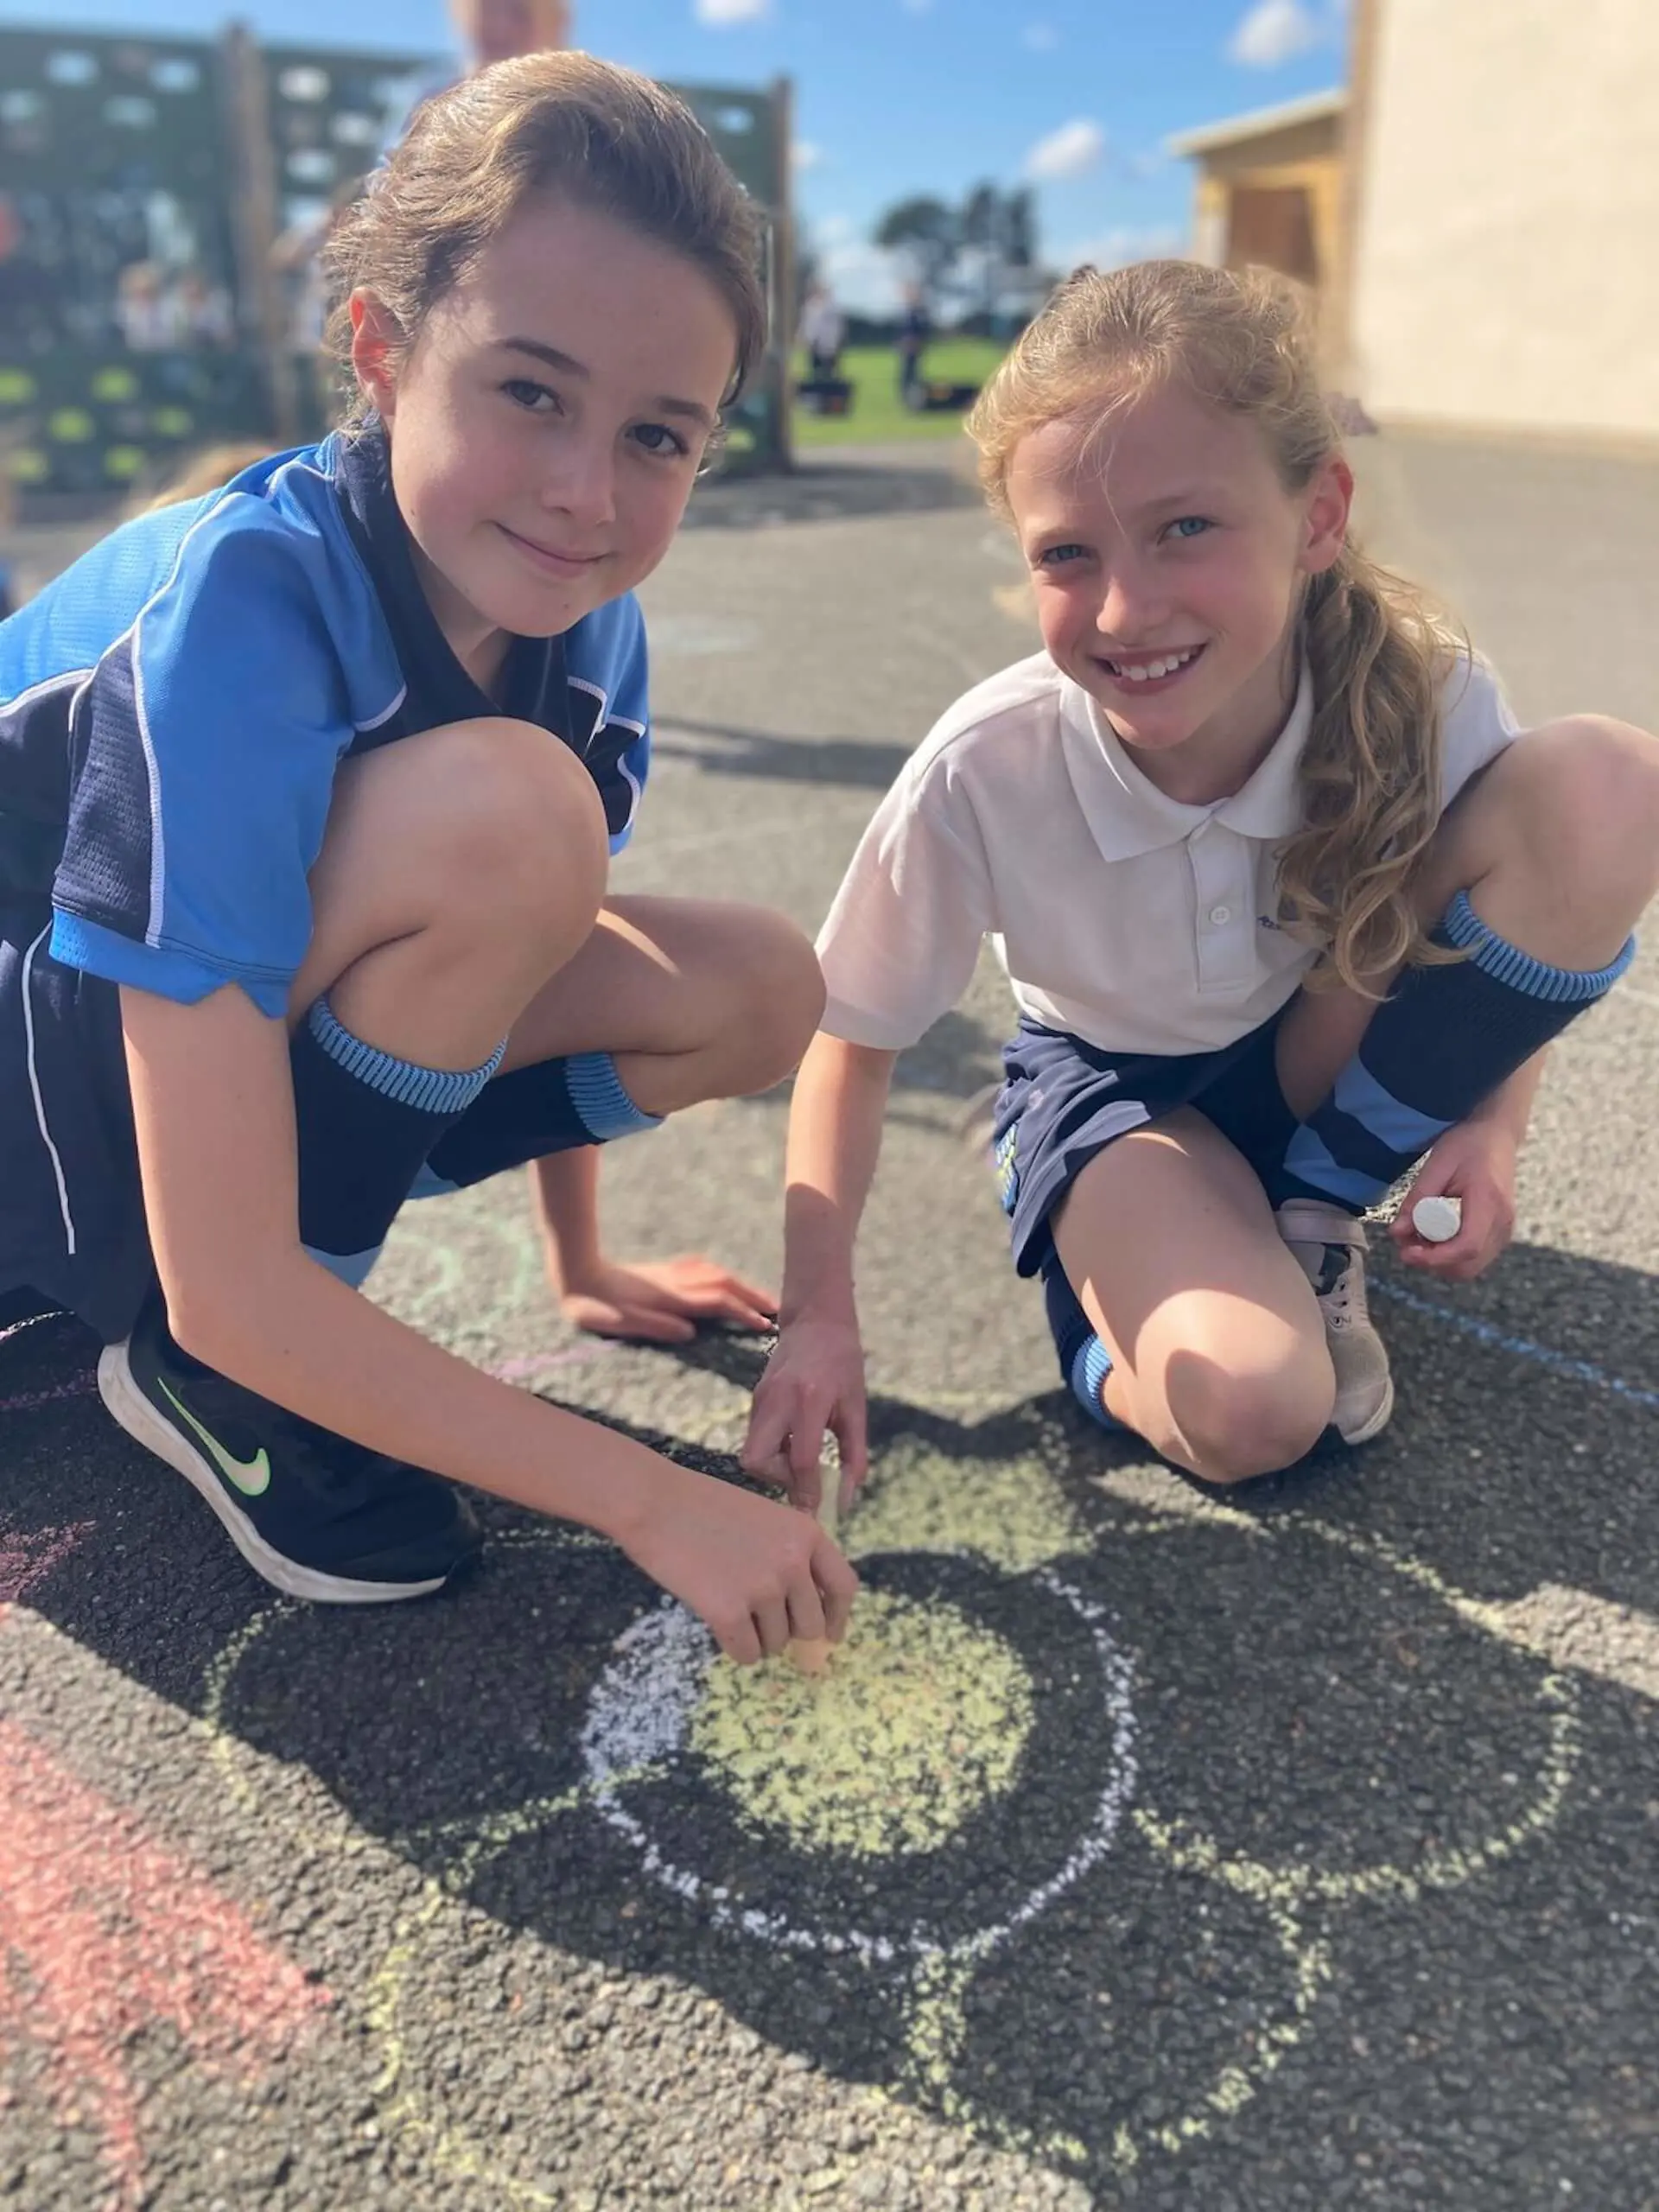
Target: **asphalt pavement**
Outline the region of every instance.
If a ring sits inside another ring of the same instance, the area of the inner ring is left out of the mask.
[[[580,1534],[487,1505],[493,1540],[478,1574],[444,1599],[365,1613],[283,1603],[242,1567],[193,1491],[111,1427],[91,1389],[92,1341],[60,1318],[0,1336],[0,2201],[38,2212],[543,2207],[1114,2207],[1175,2212],[1659,2208],[1659,934],[1624,983],[1556,1052],[1524,1162],[1516,1245],[1480,1285],[1441,1291],[1379,1262],[1374,1285],[1400,1388],[1395,1421],[1376,1446],[1223,1495],[1090,1428],[1060,1391],[1036,1295],[1013,1279],[994,1190],[961,1132],[1007,1024],[995,971],[902,1064],[861,1260],[876,1471],[847,1540],[866,1580],[858,1649],[823,1687],[777,1669],[739,1678],[619,1554]],[[938,712],[1033,642],[1010,550],[948,448],[838,454],[787,484],[712,485],[645,597],[653,645],[657,766],[618,889],[754,898],[816,926],[874,801]],[[1659,727],[1659,464],[1383,436],[1359,455],[1373,538],[1452,594],[1529,720],[1590,706]],[[760,1349],[721,1334],[672,1354],[579,1339],[552,1312],[517,1180],[407,1210],[372,1288],[397,1313],[504,1377],[730,1474]],[[786,1095],[696,1109],[607,1160],[606,1237],[620,1255],[699,1249],[774,1279]],[[63,531],[11,548],[26,582],[73,550]]]

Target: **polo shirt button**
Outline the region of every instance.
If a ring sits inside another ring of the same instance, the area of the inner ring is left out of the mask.
[[[1223,926],[1229,923],[1232,918],[1232,910],[1225,905],[1217,905],[1210,910],[1208,918],[1211,923],[1217,926]]]

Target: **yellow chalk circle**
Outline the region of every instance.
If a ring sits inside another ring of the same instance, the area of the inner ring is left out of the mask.
[[[881,1855],[922,1852],[941,1846],[978,1807],[1012,1786],[1033,1719],[1031,1677],[1016,1652],[1000,1637],[943,1602],[924,1602],[868,1589],[859,1595],[849,1631],[824,1675],[809,1677],[785,1662],[742,1669],[722,1659],[711,1665],[690,1719],[690,1744],[754,1825],[779,1831],[804,1849]]]
[[[976,1554],[1011,1574],[1021,1574],[1091,1547],[1094,1540],[1053,1476],[1035,1456],[976,1465],[971,1481],[964,1481],[962,1464],[919,1443],[906,1440],[885,1452],[861,1503],[848,1521],[842,1538],[849,1556],[858,1560],[884,1552],[928,1551],[951,1554]]]

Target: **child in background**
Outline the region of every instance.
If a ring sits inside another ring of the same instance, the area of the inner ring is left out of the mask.
[[[0,630],[0,1294],[22,1285],[73,1308],[105,1337],[99,1388],[118,1421],[197,1486],[257,1571],[293,1595],[350,1603],[437,1589],[477,1548],[474,1518],[445,1477],[601,1529],[706,1620],[737,1659],[842,1629],[856,1578],[809,1521],[482,1375],[374,1307],[356,1288],[410,1189],[449,1190],[531,1160],[567,1284],[617,1325],[766,1319],[764,1298],[720,1271],[630,1273],[599,1255],[593,1148],[699,1100],[766,1089],[796,1064],[823,1004],[812,949],[780,916],[738,906],[606,896],[607,860],[631,831],[650,759],[643,621],[632,590],[667,550],[705,450],[765,342],[752,211],[704,134],[677,99],[634,74],[567,54],[502,63],[434,99],[330,242],[359,404],[345,432],[246,469],[220,492],[128,522]]]
[[[1630,931],[1659,881],[1659,747],[1637,730],[1588,715],[1522,734],[1492,677],[1406,585],[1370,563],[1347,536],[1352,486],[1295,293],[1274,276],[1166,262],[1072,276],[1014,349],[969,417],[990,501],[1013,524],[1032,577],[1046,651],[976,688],[944,715],[889,791],[855,855],[819,941],[829,1010],[797,1082],[791,1118],[782,1333],[754,1402],[745,1460],[813,1503],[825,1425],[838,1436],[846,1488],[865,1471],[865,1408],[852,1259],[895,1056],[958,1000],[988,934],[1008,970],[1020,1014],[995,1116],[994,1155],[1019,1273],[1040,1276],[1063,1376],[1094,1421],[1131,1430],[1196,1476],[1223,1484],[1287,1465],[1332,1427],[1351,1444],[1377,1435],[1390,1417],[1394,1385],[1364,1300],[1363,1213],[1427,1152],[1414,1190],[1461,1200],[1459,1234],[1432,1244],[1402,1215],[1392,1232],[1407,1262],[1451,1281],[1478,1275],[1510,1235],[1516,1157],[1546,1043],[1606,990],[1630,959]]]

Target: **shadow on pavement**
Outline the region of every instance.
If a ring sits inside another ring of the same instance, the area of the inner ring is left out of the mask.
[[[686,512],[683,528],[751,528],[805,521],[836,520],[931,512],[982,505],[965,442],[929,442],[848,453],[804,454],[789,474],[730,478],[715,474],[698,485]]]
[[[798,738],[671,715],[652,728],[653,749],[664,757],[683,760],[710,773],[834,785],[885,791],[901,771],[913,747],[849,738]]]
[[[1377,1447],[1220,1496],[1173,1478],[1127,1442],[1103,1441],[1058,1391],[972,1421],[878,1398],[867,1587],[980,1655],[953,1707],[918,1677],[899,1700],[845,1714],[834,1780],[774,1770],[765,1708],[738,1751],[700,1736],[708,1648],[622,1556],[486,1503],[495,1541],[474,1581],[438,1603],[351,1613],[270,1604],[185,1487],[111,1430],[88,1387],[92,1342],[61,1318],[22,1328],[0,1344],[1,1560],[44,1531],[92,1519],[95,1532],[28,1592],[28,1605],[118,1670],[276,1761],[310,1771],[356,1823],[512,1930],[620,1968],[692,1981],[772,2042],[851,2080],[878,2082],[1081,2177],[1119,2202],[1179,2153],[1186,2202],[1238,2183],[1241,2129],[1278,2145],[1272,2173],[1315,2185],[1319,2142],[1411,2144],[1443,2178],[1467,2170],[1465,2193],[1376,2202],[1542,2202],[1543,2175],[1594,2173],[1601,2202],[1642,2201],[1651,2151],[1627,2087],[1651,2056],[1651,2014],[1627,1932],[1651,1912],[1656,1707],[1631,1688],[1563,1669],[1498,1631],[1495,1608],[1551,1585],[1659,1615],[1654,1281],[1632,1271],[1521,1246],[1476,1301],[1445,1300],[1447,1317],[1380,1297],[1402,1385],[1399,1417]],[[442,1921],[410,1966],[404,2056],[412,2089],[437,2103],[454,2066],[434,1994],[482,1955],[449,1956]],[[680,1356],[744,1384],[760,1371],[753,1347],[712,1336]],[[958,1789],[995,1739],[1015,1745],[1006,1771]],[[637,1429],[682,1460],[729,1476],[731,1460]],[[991,1680],[1014,1685],[981,1743]],[[520,2002],[547,1994],[515,1954]]]

